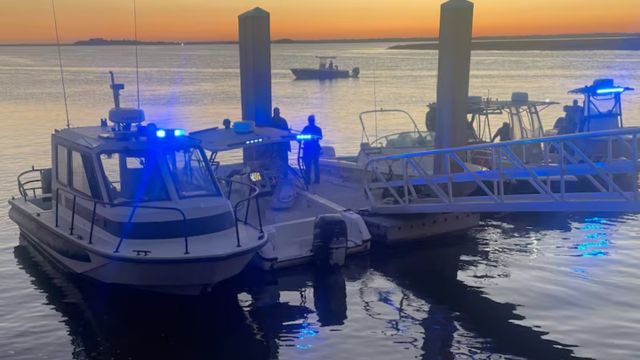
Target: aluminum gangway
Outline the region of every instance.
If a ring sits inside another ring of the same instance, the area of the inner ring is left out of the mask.
[[[638,191],[638,140],[640,128],[624,128],[611,130],[483,144],[374,158],[367,163],[364,188],[373,212],[384,214],[395,213],[509,212],[551,212],[574,211],[640,212],[640,197]]]

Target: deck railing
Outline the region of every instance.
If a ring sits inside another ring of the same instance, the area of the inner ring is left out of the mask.
[[[131,213],[124,228],[130,228],[138,209],[142,209],[168,211],[174,212],[179,214],[182,224],[182,229],[184,241],[184,255],[189,254],[188,220],[184,211],[176,207],[156,206],[145,205],[137,203],[115,203],[94,199],[83,194],[80,194],[71,190],[58,187],[55,192],[55,227],[59,227],[60,197],[61,192],[68,194],[72,198],[71,215],[69,234],[73,236],[76,225],[77,205],[78,199],[90,203],[92,207],[88,244],[93,244],[93,239],[98,205],[109,207],[118,207],[131,208]],[[19,193],[24,200],[42,198],[43,194],[42,191],[43,187],[41,177],[35,178],[25,178],[36,173],[40,174],[50,169],[39,169],[33,168],[18,175],[17,180]],[[257,197],[258,191],[257,187],[252,187],[252,191],[249,197],[236,203],[234,207],[234,222],[236,235],[237,247],[241,247],[240,234],[238,223],[241,221],[237,215],[237,211],[242,203],[247,202],[249,207],[250,201]],[[113,252],[118,253],[123,243],[126,239],[126,233],[121,233],[117,244]],[[258,210],[258,229],[262,232],[262,222],[259,209],[259,204],[256,198],[256,206]],[[245,216],[244,223],[248,224],[247,216]],[[242,185],[252,186],[247,184]]]
[[[98,205],[106,206],[114,208],[118,207],[131,209],[129,217],[125,226],[126,229],[130,229],[136,213],[140,209],[156,210],[176,212],[180,215],[183,226],[184,250],[185,255],[189,255],[189,247],[188,224],[186,215],[181,209],[174,207],[158,206],[144,205],[137,203],[126,204],[108,202],[94,199],[67,189],[57,187],[55,194],[55,226],[59,228],[59,214],[60,192],[66,193],[72,197],[71,220],[69,234],[73,235],[77,210],[77,200],[80,199],[92,203],[92,207],[89,237],[89,244],[93,243],[93,236]],[[126,239],[126,235],[124,231],[120,235],[119,240],[113,252],[119,253],[122,243]]]
[[[241,222],[238,212],[242,205],[246,203],[244,218],[242,221],[244,225],[248,225],[253,227],[263,233],[263,226],[262,221],[259,201],[258,197],[260,190],[257,186],[236,180],[228,179],[219,179],[226,183],[228,188],[227,195],[227,199],[231,200],[232,189],[234,184],[248,188],[249,194],[247,197],[236,202],[233,207],[233,212],[235,223],[237,242],[237,246],[240,247],[239,222]],[[251,202],[255,200],[255,203],[258,223],[257,227],[249,222],[249,213]]]
[[[499,212],[504,211],[562,211],[587,210],[585,204],[598,205],[597,210],[610,211],[640,211],[638,195],[638,140],[640,128],[625,128],[613,130],[483,144],[374,158],[367,163],[366,168],[369,175],[365,177],[365,191],[373,209],[382,212],[426,213],[431,212],[472,211]],[[526,185],[527,191],[514,192],[512,188],[516,184]],[[580,189],[569,186],[579,181],[587,186]],[[473,163],[477,158],[482,158],[482,164]]]

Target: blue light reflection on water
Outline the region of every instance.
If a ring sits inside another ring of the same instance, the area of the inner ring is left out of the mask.
[[[301,325],[298,334],[297,339],[302,341],[306,339],[316,337],[320,331],[314,330],[309,322],[306,319]],[[302,350],[307,350],[313,347],[313,344],[304,343],[296,344],[296,348]]]
[[[599,240],[597,241],[586,241],[581,243],[576,246],[577,251],[578,250],[582,252],[578,255],[581,257],[604,257],[609,255],[609,252],[604,250],[610,247],[611,244],[608,238],[609,234],[602,230],[607,230],[605,225],[606,223],[605,219],[598,217],[590,217],[584,219],[584,224],[580,227],[580,231],[585,232],[584,239],[587,240]]]

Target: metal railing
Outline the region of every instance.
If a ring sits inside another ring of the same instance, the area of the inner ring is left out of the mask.
[[[188,233],[187,218],[185,214],[181,209],[173,207],[142,205],[137,203],[127,204],[113,203],[94,199],[84,195],[63,188],[57,187],[55,194],[55,226],[59,228],[59,213],[60,193],[61,191],[72,196],[71,223],[70,222],[69,234],[72,235],[74,230],[77,204],[77,199],[92,203],[92,209],[89,236],[89,244],[93,243],[93,236],[98,205],[106,206],[114,208],[120,207],[132,209],[125,227],[130,229],[133,220],[138,209],[143,209],[169,211],[176,212],[180,214],[183,225],[184,251],[185,255],[189,254]],[[126,238],[126,234],[122,232],[113,253],[118,253],[123,242]]]
[[[19,174],[17,177],[18,189],[20,196],[24,199],[30,197],[29,192],[32,192],[32,197],[37,199],[37,191],[43,192],[42,176],[45,171],[50,171],[50,168],[35,168],[33,165],[32,168]],[[26,180],[24,178],[28,176],[32,176],[37,173],[39,178],[30,178]]]
[[[238,211],[241,207],[241,205],[246,203],[244,218],[242,221],[244,225],[248,225],[254,227],[262,233],[264,233],[258,196],[261,190],[257,186],[239,181],[230,179],[225,179],[221,178],[220,180],[226,183],[228,188],[227,195],[227,199],[231,200],[231,196],[233,185],[236,184],[247,187],[249,190],[249,194],[247,197],[236,202],[233,207],[234,223],[236,231],[237,247],[241,246],[240,242],[239,227],[238,225],[241,220],[239,220]],[[255,200],[258,223],[257,227],[253,225],[249,222],[249,211],[252,200]]]
[[[640,128],[627,128],[613,130],[483,144],[374,158],[369,161],[365,168],[369,175],[365,177],[365,191],[374,211],[389,213],[416,213],[471,211],[484,212],[519,211],[562,211],[587,210],[585,204],[593,205],[603,211],[640,211],[640,203],[638,197],[638,140]],[[473,163],[479,153],[483,154],[482,164]]]
[[[59,214],[60,192],[66,193],[72,197],[71,220],[69,234],[73,236],[76,219],[76,211],[78,199],[88,202],[92,204],[91,218],[88,243],[93,245],[93,239],[97,210],[98,205],[113,207],[120,207],[131,208],[132,210],[126,224],[126,228],[130,228],[138,209],[145,209],[177,212],[180,215],[183,226],[184,248],[184,255],[189,254],[189,247],[188,224],[186,214],[181,209],[174,207],[144,205],[137,203],[118,203],[108,202],[91,198],[85,195],[63,188],[57,187],[55,193],[55,227],[59,227]],[[42,172],[50,169],[39,169],[33,168],[20,174],[17,176],[18,190],[21,196],[25,201],[31,196],[28,192],[32,192],[33,199],[38,198],[37,190],[43,191],[42,178]],[[233,210],[234,222],[236,235],[237,247],[241,247],[240,234],[238,225],[239,219],[237,213],[241,204],[247,202],[247,209],[243,223],[248,226],[248,210],[251,200],[255,198],[258,217],[258,229],[263,233],[262,221],[259,206],[259,202],[256,198],[260,190],[253,185],[237,182],[243,185],[251,187],[250,196],[245,199],[239,201],[234,205]],[[124,231],[120,236],[117,244],[113,252],[118,253],[125,238]],[[37,173],[40,175],[37,179],[31,179],[23,180],[26,176],[31,175]],[[231,186],[229,186],[229,194],[230,196]],[[39,184],[35,186],[32,184]]]

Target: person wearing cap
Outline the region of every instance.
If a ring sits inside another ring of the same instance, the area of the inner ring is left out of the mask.
[[[304,178],[306,184],[310,184],[312,168],[313,168],[314,178],[314,183],[318,184],[320,180],[319,159],[321,150],[320,141],[323,137],[321,128],[316,125],[315,120],[316,120],[314,115],[309,115],[308,120],[308,125],[304,127],[301,133],[303,135],[308,135],[311,137],[303,141],[303,161],[305,168]]]

